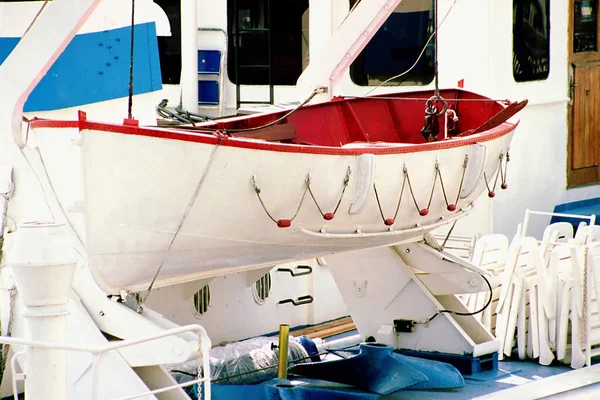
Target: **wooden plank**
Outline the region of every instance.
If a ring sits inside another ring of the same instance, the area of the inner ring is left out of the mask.
[[[322,324],[307,327],[291,331],[290,333],[295,336],[306,336],[312,339],[319,337],[323,338],[357,329],[350,316],[339,319]]]
[[[600,66],[597,62],[590,64],[586,64],[576,65],[574,69],[573,114],[571,142],[571,169],[595,168],[599,165],[598,147],[600,143],[600,107],[598,103],[600,96],[598,92],[600,87]]]
[[[524,100],[520,102],[514,102],[510,104],[473,131],[474,134],[483,132],[494,128],[500,125],[516,114],[524,108],[528,104],[528,100]]]
[[[250,131],[232,132],[230,131],[231,136],[249,138],[270,141],[292,140],[297,138],[296,130],[294,125],[289,123],[277,124],[268,127]]]
[[[307,334],[306,336],[311,339],[318,338],[325,338],[339,334],[351,331],[356,329],[355,323],[349,323],[342,325],[322,330]]]

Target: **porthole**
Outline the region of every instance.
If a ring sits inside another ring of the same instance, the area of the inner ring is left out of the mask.
[[[260,305],[264,304],[267,298],[269,297],[272,283],[270,273],[267,273],[255,282],[255,283],[252,287],[253,296],[256,303]]]
[[[195,293],[192,299],[192,309],[194,316],[198,318],[205,314],[208,310],[210,303],[210,289],[208,285],[206,285],[199,290],[199,291]]]

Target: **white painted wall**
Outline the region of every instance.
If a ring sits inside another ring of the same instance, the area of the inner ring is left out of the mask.
[[[271,270],[272,290],[268,299],[261,306],[253,300],[252,289],[248,281],[254,282],[257,276],[254,271],[237,273],[212,279],[209,283],[211,298],[208,312],[197,318],[193,312],[193,294],[207,282],[195,282],[174,286],[154,289],[148,298],[147,306],[160,313],[169,320],[181,325],[198,323],[205,327],[214,345],[226,341],[238,340],[277,331],[281,323],[286,323],[293,327],[300,325],[320,323],[347,315],[346,307],[327,266],[320,266],[315,260],[282,265],[280,267],[293,268],[297,265],[309,265],[314,269],[312,274],[293,278],[288,272],[277,272],[275,268]],[[282,299],[299,297],[308,294],[314,296],[314,303],[296,307],[289,303],[280,305],[277,303]]]

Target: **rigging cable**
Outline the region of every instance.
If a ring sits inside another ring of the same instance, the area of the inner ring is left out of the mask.
[[[408,69],[401,73],[397,75],[391,77],[387,79],[381,83],[377,86],[369,90],[365,95],[366,96],[387,83],[393,80],[401,77],[407,74],[414,69],[421,59],[431,41],[436,34],[438,30],[442,26],[458,0],[454,0],[450,7],[444,16],[439,25],[439,26],[435,27],[434,31],[429,37],[416,60]]]
[[[140,315],[143,311],[144,305],[163,266],[174,242],[180,231],[192,207],[195,203],[201,188],[207,176],[214,159],[217,151],[221,146],[222,136],[218,134],[218,140],[213,149],[208,160],[201,177],[192,195],[172,237],[164,253],[160,263],[154,276],[148,287],[147,292],[139,304],[137,310]]]
[[[434,83],[435,87],[434,96],[439,99],[440,98],[439,85],[439,80],[438,57],[438,29],[439,31],[438,22],[438,0],[432,0],[433,4],[433,26],[435,27],[434,32],[435,37],[434,46]]]
[[[135,0],[131,0],[131,39],[130,58],[129,73],[128,96],[128,118],[133,119],[132,113],[133,99],[133,92],[134,78],[133,74],[134,58],[134,45],[135,23]]]

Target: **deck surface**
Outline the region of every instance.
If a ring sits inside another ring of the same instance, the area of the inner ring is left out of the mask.
[[[557,399],[585,399],[600,398],[600,364],[593,367],[598,369],[598,373],[591,371],[587,374],[584,369],[575,371],[569,366],[557,363],[549,366],[543,366],[534,361],[507,360],[499,362],[498,371],[485,371],[471,375],[464,375],[465,387],[460,389],[446,390],[401,390],[383,397],[382,400],[427,399],[458,400],[483,398],[491,400],[495,399],[526,400],[538,398]],[[563,393],[551,395],[545,394],[541,397],[536,397],[532,390],[538,393],[543,392],[539,386],[529,389],[532,385],[527,388],[523,385],[534,383],[550,377],[558,377],[543,381],[543,385],[548,388],[551,384],[554,388],[574,384],[578,381],[585,382],[582,387]],[[326,339],[331,341],[358,334],[356,330],[352,330],[330,336]],[[330,330],[337,322],[341,325],[347,324],[348,320],[337,320],[327,324],[326,329]],[[314,335],[322,331],[316,327],[309,332]],[[327,361],[339,357],[335,354],[326,356]],[[566,373],[563,380],[557,378]],[[591,383],[595,378],[599,383]]]

